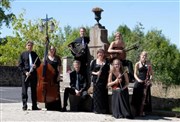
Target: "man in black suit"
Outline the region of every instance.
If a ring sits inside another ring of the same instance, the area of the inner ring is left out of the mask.
[[[70,94],[78,96],[81,96],[82,100],[83,99],[86,97],[87,93],[87,82],[86,84],[87,80],[85,76],[84,78],[84,72],[80,71],[80,69],[81,65],[79,61],[75,60],[73,63],[74,71],[73,70],[70,74],[70,87],[66,87],[65,89],[64,96],[64,100],[63,105],[64,103],[62,111],[66,111],[67,102],[69,95]]]
[[[81,49],[82,46],[82,50],[81,51],[77,51],[80,53],[76,53],[76,52],[71,50],[72,55],[74,56],[74,60],[77,60],[81,62],[81,70],[86,71],[87,71],[87,67],[89,63],[90,56],[89,47],[88,49],[88,44],[90,40],[88,36],[87,38],[85,35],[86,33],[86,29],[83,27],[81,27],[80,30],[80,37],[76,39],[71,43],[68,45],[71,46],[71,49],[78,48],[80,47],[76,46],[78,47],[75,46],[79,44]],[[74,49],[77,50],[79,49]]]
[[[19,60],[19,68],[22,73],[22,99],[23,105],[22,109],[25,110],[27,110],[28,106],[27,107],[28,96],[28,92],[27,94],[29,84],[30,84],[31,90],[32,107],[32,110],[40,110],[37,106],[37,90],[36,92],[37,84],[37,74],[36,70],[40,65],[40,60],[36,52],[32,51],[33,47],[33,43],[32,41],[28,41],[26,44],[26,48],[27,50],[21,53]]]

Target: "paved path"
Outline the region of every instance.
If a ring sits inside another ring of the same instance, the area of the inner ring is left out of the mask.
[[[21,103],[1,103],[0,114],[1,112],[1,122],[10,121],[24,121],[22,122],[31,121],[37,121],[56,122],[76,121],[80,122],[82,121],[103,122],[115,122],[130,121],[134,121],[138,122],[140,121],[144,122],[144,120],[148,120],[150,122],[157,121],[180,121],[180,119],[176,118],[153,116],[147,116],[143,118],[135,118],[134,120],[124,119],[116,119],[111,116],[112,115],[107,115],[97,114],[85,112],[66,112],[48,111],[44,110],[36,111],[32,111],[30,110],[26,111],[22,111],[21,106],[22,108]],[[29,103],[29,107],[31,104],[32,103]]]
[[[39,121],[44,122],[58,122],[75,121],[82,122],[80,121],[99,122],[120,122],[124,121],[129,122],[127,121],[144,122],[146,119],[148,122],[159,121],[175,121],[173,122],[180,121],[180,119],[179,118],[167,117],[153,116],[149,116],[138,118],[133,119],[135,120],[123,119],[116,119],[111,116],[112,115],[107,115],[97,114],[85,112],[64,112],[50,111],[46,111],[45,109],[38,111],[34,111],[30,110],[30,109],[26,111],[22,111],[22,104],[20,99],[21,89],[20,87],[0,87],[0,122],[19,121],[24,122],[28,121],[39,122]],[[28,106],[30,108],[31,108],[31,104],[29,101]]]

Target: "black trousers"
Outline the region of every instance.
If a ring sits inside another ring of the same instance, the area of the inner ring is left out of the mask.
[[[30,84],[31,92],[32,107],[32,108],[36,108],[37,106],[37,88],[36,90],[37,86],[37,76],[36,72],[33,72],[29,77],[25,83],[26,76],[24,73],[22,76],[22,97],[23,107],[27,107],[28,95],[28,88]]]
[[[133,65],[131,61],[127,60],[121,60],[123,66],[127,66],[129,73],[128,74],[129,78],[129,82],[133,82],[134,78],[134,74]]]
[[[63,102],[64,106],[62,107],[66,107],[67,105],[67,101],[69,97],[69,94],[76,95],[75,89],[67,87],[66,86],[64,93],[64,101]]]
[[[64,99],[63,103],[65,105],[62,107],[66,107],[67,105],[67,101],[69,97],[69,94],[76,95],[75,89],[67,87],[66,86],[64,93]],[[87,91],[84,91],[81,93],[81,97],[83,100],[86,99],[87,95]]]

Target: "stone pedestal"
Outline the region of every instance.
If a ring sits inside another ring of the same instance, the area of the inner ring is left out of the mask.
[[[72,66],[73,58],[71,57],[64,57],[61,59],[63,59],[62,63],[63,69],[63,82],[70,82],[69,74],[72,70]]]
[[[107,53],[108,46],[109,48],[109,43],[107,39],[108,35],[108,32],[106,28],[105,30],[105,27],[97,24],[91,28],[90,31],[90,42],[88,46],[89,46],[90,53],[94,60],[97,56],[97,50],[101,48],[102,49],[104,49]]]
[[[93,98],[89,95],[85,98],[87,99],[83,99],[79,96],[77,96],[69,94],[69,101],[70,107],[70,111],[79,111],[92,112],[93,106]]]

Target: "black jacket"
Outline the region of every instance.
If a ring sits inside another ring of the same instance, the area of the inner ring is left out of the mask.
[[[82,64],[83,65],[84,65],[88,62],[90,54],[88,46],[89,41],[90,41],[89,37],[84,37],[84,41],[85,45],[86,45],[84,50],[83,51],[82,55],[78,57],[77,57],[75,53],[71,51],[72,55],[73,55],[75,60],[79,60]],[[74,49],[75,47],[76,49],[75,44],[78,43],[82,44],[82,38],[80,37],[76,39],[71,43],[68,45],[71,45]]]
[[[21,72],[25,74],[27,71],[28,73],[30,69],[29,58],[29,52],[27,51],[25,51],[20,55],[19,62],[18,66]],[[35,61],[38,56],[34,51],[31,51],[32,63],[34,64]],[[37,69],[40,65],[40,62],[41,64],[39,57],[36,62],[36,67]],[[34,71],[36,71],[35,69]]]
[[[87,82],[86,84],[87,81],[83,74],[84,73],[79,72],[78,75],[79,81],[78,79],[79,83],[79,89],[80,90],[85,91],[87,86]],[[77,71],[76,73],[76,71],[72,71],[70,74],[70,84],[71,88],[76,89],[78,90],[76,87]]]

